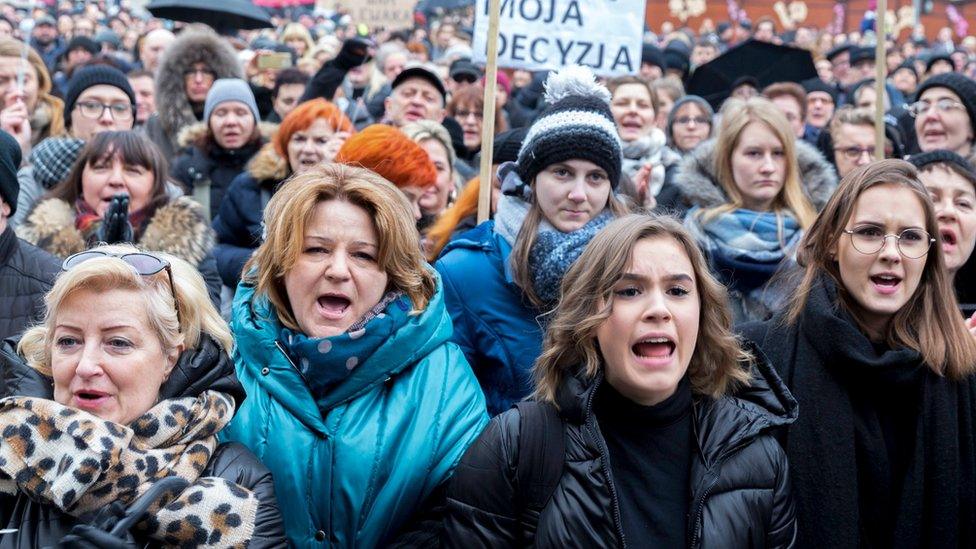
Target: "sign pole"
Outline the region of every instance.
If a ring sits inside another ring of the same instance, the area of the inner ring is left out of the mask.
[[[875,21],[876,33],[876,45],[875,60],[876,64],[875,87],[876,98],[875,127],[875,158],[882,161],[885,157],[885,124],[884,120],[885,108],[884,104],[885,90],[885,82],[887,70],[886,63],[886,24],[887,0],[878,0],[877,15]]]
[[[487,61],[485,73],[484,101],[482,125],[481,158],[479,177],[479,196],[477,218],[479,224],[490,218],[492,182],[492,157],[495,126],[495,119],[497,79],[498,30],[500,9],[499,0],[489,0],[489,20],[487,36]]]

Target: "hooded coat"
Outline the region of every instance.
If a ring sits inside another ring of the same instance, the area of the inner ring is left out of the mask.
[[[232,330],[237,344],[234,354],[238,375],[249,397],[224,433],[228,439],[239,441],[252,450],[273,472],[289,543],[294,547],[374,547],[390,541],[436,489],[449,478],[465,450],[475,440],[487,422],[484,397],[460,350],[450,340],[451,322],[444,305],[441,284],[425,309],[411,319],[317,402],[279,340],[283,328],[266,296],[255,297],[255,286],[243,281],[238,287],[233,310]]]
[[[275,494],[275,486],[269,470],[249,451],[240,444],[226,443],[217,446],[201,476],[223,478],[253,491],[259,502],[253,536],[248,547],[253,548],[281,547],[284,543],[284,530]],[[54,507],[33,501],[23,494],[12,496],[0,495],[0,528],[16,529],[14,533],[0,534],[0,549],[26,549],[55,546],[80,521]],[[194,367],[191,361],[180,361],[161,391],[171,398],[195,397],[207,390],[214,390],[231,395],[239,407],[245,395],[234,373],[233,363],[225,353]],[[53,381],[32,368],[18,355],[11,342],[7,340],[0,349],[0,398],[11,396],[28,396],[53,400]]]
[[[449,488],[445,535],[448,546],[511,547],[530,545],[537,547],[608,547],[641,546],[640,540],[624,540],[610,457],[593,406],[598,387],[605,382],[602,371],[591,379],[582,373],[564,378],[555,398],[565,433],[565,462],[560,464],[534,464],[533,468],[562,467],[562,474],[549,499],[540,512],[534,535],[526,539],[519,517],[520,494],[526,493],[516,485],[521,434],[519,409],[512,409],[493,419],[478,440],[465,455]],[[797,404],[771,367],[758,354],[751,385],[732,395],[716,399],[694,396],[692,415],[694,438],[690,476],[687,536],[689,547],[792,547],[796,533],[796,519],[785,453],[773,436],[797,418]],[[648,497],[653,497],[653,487],[648,487]]]
[[[206,122],[195,123],[181,131],[178,140],[179,147],[184,152],[172,161],[171,176],[184,186],[188,194],[203,205],[208,219],[211,220],[217,216],[224,197],[233,179],[243,172],[248,162],[257,154],[263,143],[269,140],[277,128],[275,125],[258,121],[258,128],[261,135],[259,140],[245,145],[237,149],[225,149],[215,144],[205,148],[199,144],[207,138],[209,128]]]
[[[183,32],[165,51],[155,75],[157,112],[148,119],[144,127],[146,133],[159,148],[166,158],[173,159],[178,151],[178,135],[181,130],[200,121],[198,116],[202,116],[203,108],[202,104],[195,110],[186,94],[183,73],[191,68],[196,63],[204,63],[217,74],[215,79],[228,78],[244,78],[241,66],[231,45],[224,39],[208,28],[196,26]]]
[[[262,216],[264,207],[280,183],[292,174],[287,160],[279,155],[271,144],[266,144],[250,162],[245,172],[239,175],[232,181],[220,206],[218,215],[214,218],[213,225],[217,238],[217,243],[214,253],[219,273],[224,284],[235,289],[240,280],[244,265],[263,240]]]
[[[135,231],[140,236],[134,244],[142,249],[172,254],[196,267],[204,278],[212,301],[219,306],[221,286],[213,254],[214,234],[199,205],[187,197],[178,197],[157,208],[150,218],[146,220],[141,231]],[[16,230],[18,235],[26,241],[62,259],[89,248],[95,237],[98,223],[93,224],[85,233],[76,227],[76,208],[59,198],[49,198],[40,202]]]

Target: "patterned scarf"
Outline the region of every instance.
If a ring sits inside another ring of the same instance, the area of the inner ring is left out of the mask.
[[[282,329],[280,340],[303,376],[314,398],[320,399],[326,396],[330,390],[351,374],[358,366],[362,364],[399,329],[406,323],[412,306],[408,298],[402,292],[390,292],[345,332],[332,337],[312,338],[286,328]]]
[[[197,398],[165,399],[129,425],[120,425],[50,400],[27,397],[10,397],[0,400],[0,425],[5,426],[0,433],[0,493],[15,495],[21,492],[36,501],[53,506],[74,517],[87,521],[99,510],[116,501],[128,505],[163,478],[175,475],[191,483],[182,493],[160,498],[149,510],[149,517],[135,527],[149,538],[171,545],[245,547],[253,534],[258,502],[253,492],[221,478],[201,476],[218,443],[216,434],[233,418],[234,402],[228,395],[214,391],[206,391]]]
[[[76,214],[75,223],[76,228],[80,231],[87,237],[96,233],[98,229],[101,217],[83,198],[79,197],[75,203]],[[137,239],[141,233],[142,226],[147,217],[145,208],[136,212],[130,212],[129,217],[129,222],[133,229]]]

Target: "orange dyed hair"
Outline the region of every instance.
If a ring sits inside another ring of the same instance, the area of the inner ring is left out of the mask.
[[[283,157],[287,159],[287,145],[294,133],[308,129],[318,119],[323,119],[327,121],[335,132],[343,131],[348,132],[354,132],[354,126],[347,116],[334,104],[322,98],[318,98],[302,103],[288,114],[281,123],[273,141],[276,152]]]
[[[447,244],[460,221],[464,218],[477,213],[480,184],[477,176],[467,182],[458,197],[455,203],[445,210],[436,221],[428,230],[426,235],[432,244],[430,250],[429,261],[433,262]]]
[[[389,125],[373,124],[346,140],[335,158],[336,162],[352,165],[358,165],[376,173],[400,188],[407,187],[426,187],[435,183],[437,175],[435,166],[424,149],[397,129]]]

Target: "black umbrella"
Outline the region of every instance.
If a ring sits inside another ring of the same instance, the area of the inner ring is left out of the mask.
[[[808,50],[773,44],[755,40],[750,40],[731,49],[709,62],[695,69],[688,82],[687,93],[702,96],[717,110],[730,93],[733,82],[745,76],[754,77],[761,88],[776,82],[798,82],[818,76],[811,54]]]
[[[204,23],[219,31],[257,29],[273,27],[269,14],[262,8],[253,4],[248,0],[154,0],[145,8],[156,17],[191,23]]]

